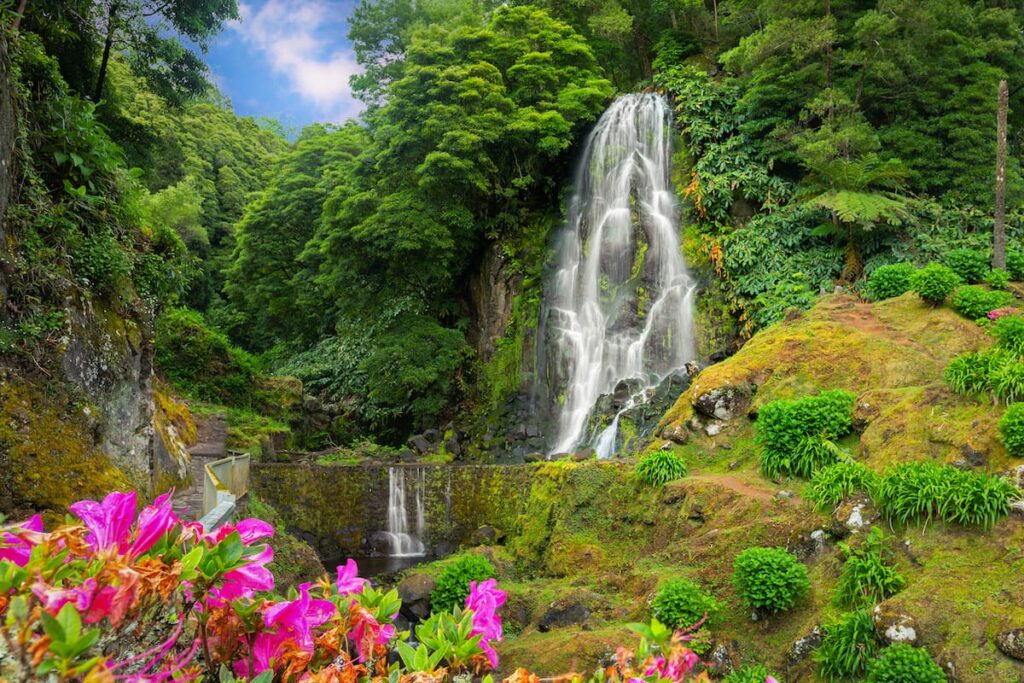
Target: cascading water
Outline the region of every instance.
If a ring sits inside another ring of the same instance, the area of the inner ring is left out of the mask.
[[[561,236],[559,264],[546,297],[551,351],[562,380],[558,429],[552,453],[570,451],[583,444],[588,420],[599,398],[625,379],[638,379],[643,389],[633,395],[611,424],[592,440],[600,458],[612,456],[621,413],[644,399],[645,391],[695,357],[692,308],[696,284],[688,272],[681,251],[678,230],[677,200],[671,185],[671,111],[664,97],[654,94],[632,94],[619,97],[602,116],[587,141],[575,180],[575,189]]]
[[[415,509],[416,531],[414,536],[410,531],[409,517],[406,504],[405,470],[401,467],[390,467],[388,471],[389,485],[389,492],[387,514],[387,532],[390,542],[392,557],[413,557],[425,555],[426,548],[422,540],[425,530],[425,521],[423,499],[425,483],[425,473],[422,469],[417,472],[414,497]]]

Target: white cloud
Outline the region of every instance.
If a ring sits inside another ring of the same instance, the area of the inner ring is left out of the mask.
[[[312,104],[320,115],[337,122],[356,116],[362,111],[362,105],[352,97],[348,82],[350,76],[361,71],[350,48],[340,49],[338,44],[344,38],[346,9],[328,0],[268,0],[262,4],[239,2],[241,21],[233,22],[231,28],[246,42],[264,55],[272,70],[285,78],[294,92]]]

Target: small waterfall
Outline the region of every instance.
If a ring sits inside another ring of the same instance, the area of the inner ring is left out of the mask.
[[[696,357],[692,305],[696,284],[684,265],[678,231],[677,201],[671,185],[671,111],[664,97],[650,93],[620,96],[604,114],[587,140],[577,174],[566,223],[561,233],[559,264],[546,294],[548,353],[560,379],[557,433],[551,453],[570,451],[583,445],[589,418],[600,396],[611,392],[620,380],[638,379],[645,389],[656,386],[664,377]],[[592,443],[601,458],[613,456],[620,414]]]
[[[391,557],[411,557],[425,555],[426,549],[422,540],[425,530],[425,518],[423,501],[425,484],[425,471],[421,469],[416,473],[414,501],[415,508],[416,535],[410,533],[409,515],[406,504],[405,472],[403,467],[390,467],[388,471],[389,479],[389,491],[387,515],[387,531],[391,545]]]

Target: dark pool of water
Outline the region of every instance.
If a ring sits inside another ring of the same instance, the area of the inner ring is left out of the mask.
[[[359,577],[370,578],[387,575],[391,575],[430,560],[429,556],[404,556],[400,557],[384,556],[368,556],[356,555],[351,557],[356,561],[359,568]],[[325,560],[324,564],[332,574],[335,566],[342,564],[348,559],[348,556],[334,560]]]

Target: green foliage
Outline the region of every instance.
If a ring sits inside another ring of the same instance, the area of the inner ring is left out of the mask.
[[[680,630],[689,628],[706,618],[710,621],[720,608],[714,597],[703,591],[696,583],[684,578],[676,578],[664,582],[658,589],[651,603],[652,611],[658,621],[674,629]]]
[[[833,464],[822,467],[815,472],[805,495],[821,512],[829,512],[850,495],[861,492],[870,494],[878,482],[878,475],[860,463],[852,460],[841,460]]]
[[[866,298],[871,301],[878,301],[899,296],[910,290],[910,279],[915,270],[914,265],[907,263],[894,263],[880,266],[872,270],[865,287]]]
[[[844,544],[840,546],[847,556],[836,587],[836,599],[839,605],[847,608],[870,607],[902,590],[906,585],[906,580],[892,565],[891,554],[885,546],[884,533],[875,526],[858,549]]]
[[[1006,306],[1013,301],[1013,296],[1009,292],[994,290],[988,290],[976,285],[959,286],[954,292],[951,303],[954,309],[966,318],[973,320],[985,318],[990,311]]]
[[[964,282],[972,284],[982,282],[986,274],[990,269],[990,256],[986,251],[967,249],[952,249],[943,258],[943,263],[951,268]]]
[[[1016,356],[1024,356],[1024,317],[1018,316],[1008,316],[998,319],[993,326],[992,331],[996,338],[998,347]]]
[[[1008,271],[1003,269],[992,269],[985,275],[984,282],[992,288],[996,290],[1003,290],[1007,289],[1010,279],[1010,275]]]
[[[831,681],[863,675],[867,670],[870,662],[877,652],[879,648],[871,615],[869,609],[862,609],[846,613],[830,623],[824,624],[822,643],[814,653],[814,658],[818,665],[818,672],[822,678]]]
[[[176,388],[188,395],[201,399],[236,406],[249,406],[254,399],[253,384],[257,371],[256,363],[247,353],[233,346],[223,334],[209,328],[199,313],[181,308],[166,310],[157,320],[155,331],[155,365]]]
[[[661,486],[671,481],[685,477],[688,471],[686,460],[680,455],[671,450],[658,450],[644,457],[636,464],[635,471],[638,478],[649,486]]]
[[[450,612],[455,608],[462,608],[469,594],[470,583],[474,581],[483,581],[495,576],[495,569],[486,558],[480,555],[466,554],[445,567],[437,580],[436,586],[431,593],[431,609],[434,614]]]
[[[910,282],[912,290],[916,292],[924,302],[932,306],[940,306],[961,282],[960,277],[950,268],[942,264],[932,263],[912,274]]]
[[[929,655],[923,648],[919,648],[903,643],[897,643],[883,649],[876,659],[869,663],[867,683],[944,683],[948,680],[945,672]]]
[[[764,683],[770,675],[779,680],[767,667],[761,664],[743,666],[737,669],[722,679],[722,683]]]
[[[1013,402],[1024,401],[1024,363],[1014,354],[1004,353],[1002,354],[993,354],[993,362],[989,374],[989,388],[995,398],[1008,405]]]
[[[790,553],[782,548],[755,547],[746,549],[736,556],[734,563],[733,582],[740,597],[749,607],[768,612],[781,612],[789,609],[808,592],[810,585],[806,567],[802,564]]]
[[[833,440],[849,433],[852,427],[852,411],[855,395],[838,389],[795,400],[778,400],[765,405],[760,410],[755,424],[756,440],[761,447],[761,468],[766,475],[774,479],[783,476],[792,475],[808,478],[818,469],[838,461],[843,454]]]
[[[1024,251],[1008,250],[1006,254],[1006,267],[1012,281],[1019,281],[1024,280]]]
[[[914,462],[895,465],[886,472],[877,488],[876,502],[881,512],[893,522],[904,523],[923,518],[926,522],[935,517],[951,523],[988,528],[1009,513],[1011,502],[1021,495],[1009,481],[997,476],[962,470],[929,462]]]
[[[1024,402],[1011,404],[999,422],[999,427],[1002,443],[1010,455],[1017,457],[1024,457]]]
[[[980,352],[972,352],[959,356],[948,364],[944,371],[944,379],[955,392],[966,395],[980,394],[990,389],[990,377],[994,369],[1001,366],[1005,361],[1014,362],[1013,358],[1004,353],[997,350],[989,350]]]

